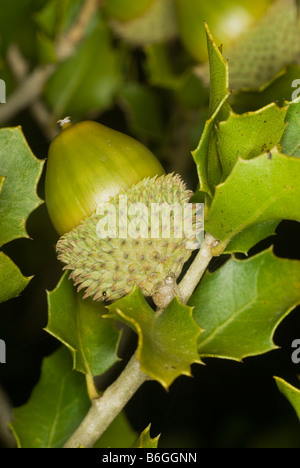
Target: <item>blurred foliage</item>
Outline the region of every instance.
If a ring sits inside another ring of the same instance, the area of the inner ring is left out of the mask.
[[[236,113],[252,112],[275,101],[280,106],[291,100],[293,80],[300,79],[299,2],[295,0],[266,0],[261,2],[229,0],[209,2],[202,0],[131,0],[127,1],[104,0],[72,54],[62,61],[57,52],[59,41],[75,24],[85,0],[0,0],[0,78],[6,81],[7,103],[22,84],[18,69],[26,67],[23,77],[50,64],[54,69],[45,81],[41,95],[37,95],[46,113],[46,122],[38,118],[31,105],[19,109],[12,118],[4,122],[5,126],[21,125],[32,150],[42,159],[46,159],[49,142],[49,127],[57,131],[56,120],[70,114],[75,122],[90,118],[134,136],[152,149],[163,163],[167,171],[180,173],[192,190],[198,185],[197,171],[190,152],[196,148],[210,112],[209,107],[209,82],[204,21],[208,24],[231,67],[229,104]],[[275,335],[275,342],[282,350],[255,360],[247,359],[243,365],[217,360],[209,366],[198,367],[191,382],[182,377],[172,385],[168,395],[154,383],[138,392],[128,406],[127,413],[134,429],[140,434],[151,421],[154,435],[162,432],[160,447],[276,447],[300,447],[297,418],[270,380],[274,374],[282,376],[289,382],[294,382],[297,370],[290,360],[290,345],[300,324],[298,315],[295,311]],[[50,223],[45,206],[40,206],[28,219],[27,230],[31,240],[20,239],[4,245],[2,255],[7,254],[27,277],[35,275],[21,296],[0,305],[0,337],[7,342],[7,365],[0,367],[0,380],[13,406],[24,405],[40,375],[42,358],[56,349],[58,343],[43,331],[47,323],[47,300],[45,290],[54,288],[61,273],[56,260],[54,247],[57,237]],[[299,239],[300,232],[298,223],[284,222],[277,229],[277,236],[272,239],[277,255],[300,260]],[[267,240],[250,252],[250,256],[271,243]],[[38,188],[40,197],[44,198],[44,181],[42,177]],[[135,438],[128,427],[129,440]],[[13,54],[16,47],[21,61]],[[265,13],[270,3],[273,11]],[[123,419],[120,427],[127,426]]]

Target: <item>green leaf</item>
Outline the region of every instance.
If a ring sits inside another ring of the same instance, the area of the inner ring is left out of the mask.
[[[151,438],[150,433],[151,424],[146,427],[137,440],[131,448],[157,448],[160,437],[160,435],[154,438]]]
[[[271,154],[265,154],[251,160],[245,160],[239,159],[227,180],[216,188],[215,196],[205,221],[205,229],[220,241],[228,242],[245,229],[258,224],[279,221],[284,219],[300,221],[300,187],[299,183],[300,177],[300,163],[299,159],[285,156],[280,154],[274,149]]]
[[[278,388],[282,394],[286,397],[293,407],[294,408],[299,419],[300,421],[300,390],[297,388],[293,386],[281,378],[278,377],[274,377]]]
[[[277,327],[286,315],[300,303],[300,262],[275,257],[271,250],[267,250],[247,260],[240,261],[232,258],[219,269],[213,273],[207,273],[189,301],[189,305],[194,307],[194,318],[205,331],[200,337],[198,343],[200,356],[207,356],[241,360],[246,357],[264,353],[277,348],[273,342],[273,336]]]
[[[116,353],[119,340],[119,334],[114,325],[114,321],[101,317],[106,311],[104,304],[90,300],[83,300],[82,295],[78,294],[65,273],[61,279],[58,285],[52,292],[48,293],[48,323],[45,330],[67,346],[73,354],[74,366],[76,370],[89,375],[99,375],[103,373],[118,360]]]
[[[1,0],[0,7],[1,28],[0,37],[0,46],[6,48],[11,40],[24,22],[24,18],[26,18],[30,12],[30,9],[32,5],[32,0],[24,0],[16,5],[16,3],[11,0]]]
[[[1,193],[5,179],[5,177],[4,176],[0,176],[0,195]]]
[[[44,359],[40,381],[33,390],[30,400],[23,406],[14,410],[14,420],[12,424],[12,429],[16,438],[20,448],[61,448],[78,426],[90,408],[90,401],[87,394],[85,378],[83,375],[72,370],[72,360],[68,350],[64,346],[52,355]]]
[[[139,289],[135,288],[132,293],[108,306],[109,312],[109,316],[119,320],[125,323],[137,332],[139,339],[137,355],[140,362],[141,370],[147,374],[153,379],[158,381],[167,389],[175,379],[182,374],[190,376],[190,366],[194,363],[200,363],[197,351],[197,340],[201,332],[201,330],[194,320],[192,315],[193,311],[190,307],[180,304],[176,298],[172,301],[166,309],[160,313],[155,313],[146,301]]]
[[[128,448],[132,446],[136,439],[137,435],[129,423],[124,411],[122,411],[114,420],[108,428],[94,446],[94,448]]]
[[[242,113],[246,111],[254,111],[259,109],[276,101],[276,102],[280,107],[286,105],[286,102],[291,101],[291,97],[293,90],[290,85],[296,80],[299,79],[300,73],[300,66],[295,64],[288,66],[282,70],[274,77],[270,81],[266,83],[256,91],[241,91],[233,94],[231,101],[232,108],[238,113]]]
[[[226,254],[238,253],[242,253],[247,254],[251,248],[264,239],[275,234],[275,231],[278,225],[277,221],[273,222],[270,222],[259,224],[254,225],[247,228],[235,236],[229,243],[223,253]]]
[[[5,128],[0,130],[0,173],[6,178],[1,192],[0,203],[0,246],[15,239],[23,237],[28,237],[26,230],[26,223],[27,219],[33,210],[37,208],[41,203],[36,191],[38,182],[43,168],[44,161],[38,160],[32,153],[26,141],[21,128]]]
[[[284,133],[281,141],[282,149],[283,153],[287,155],[296,157],[300,158],[300,99],[298,102],[290,103],[288,111],[286,117],[287,127]]]
[[[138,83],[131,82],[124,85],[120,91],[119,96],[122,107],[125,111],[126,117],[128,118],[131,129],[143,138],[153,138],[158,140],[162,137],[163,131],[163,124],[160,105],[157,97],[153,90]]]
[[[172,66],[168,49],[167,44],[163,42],[147,45],[145,48],[146,59],[147,59],[146,65],[146,69],[151,85],[168,89],[174,90],[178,87],[178,83],[179,77],[175,73]]]
[[[230,93],[229,88],[229,76],[228,61],[225,60],[220,50],[217,46],[207,24],[205,24],[207,39],[208,50],[210,70],[210,93],[209,116],[210,118],[215,113],[219,106],[226,96],[229,97]],[[230,107],[226,100],[219,113],[219,120],[225,120],[229,115],[230,111]]]
[[[210,67],[210,94],[209,113],[207,121],[198,146],[192,153],[194,159],[197,167],[200,184],[200,190],[207,193],[211,197],[213,197],[214,187],[221,179],[219,155],[216,147],[215,124],[216,120],[226,120],[230,112],[230,107],[227,102],[230,92],[228,86],[229,79],[228,70],[228,64],[224,59],[216,44],[206,24],[207,39]]]
[[[279,108],[275,103],[255,112],[250,112],[240,115],[236,114],[232,112],[226,121],[220,122],[217,126],[217,133],[219,154],[223,173],[223,181],[227,178],[239,158],[246,159],[251,159],[269,151],[280,142],[282,136],[285,128],[285,118],[288,107]]]
[[[48,82],[45,93],[45,97],[55,116],[59,118],[66,115],[70,115],[74,118],[80,118],[88,112],[108,109],[113,103],[121,81],[121,73],[120,66],[121,58],[118,51],[113,48],[107,24],[95,17],[95,24],[85,40],[78,46],[74,55],[59,66]]]
[[[35,15],[36,22],[44,33],[49,37],[53,39],[57,37],[69,28],[70,28],[77,16],[83,3],[83,0],[51,0],[46,2],[44,7]]]
[[[0,252],[0,303],[1,303],[17,296],[21,293],[28,284],[33,277],[24,277],[18,268],[10,258],[6,256],[3,252]]]
[[[229,97],[226,95],[213,115],[207,120],[197,148],[192,152],[193,157],[197,167],[198,174],[200,185],[200,190],[208,194],[213,199],[214,188],[212,185],[210,178],[212,170],[211,169],[210,155],[211,149],[211,140],[216,138],[214,125],[218,115],[224,104]]]

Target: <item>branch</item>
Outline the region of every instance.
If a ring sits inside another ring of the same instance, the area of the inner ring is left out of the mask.
[[[220,243],[211,235],[207,233],[200,249],[192,264],[180,283],[176,285],[176,280],[168,277],[153,297],[154,302],[159,310],[156,312],[161,312],[165,309],[175,296],[178,296],[181,302],[185,304],[187,303],[194,290],[198,284],[213,257],[222,253],[225,248],[222,243],[222,249],[216,253],[216,248]]]
[[[186,304],[194,291],[199,282],[206,270],[211,260],[215,255],[214,251],[213,249],[217,247],[219,243],[213,236],[207,233],[204,240],[202,245],[195,259],[191,265],[189,269],[178,286],[178,295],[181,301]],[[218,252],[219,256],[222,252]]]
[[[42,67],[38,67],[29,75],[25,79],[10,97],[5,106],[1,106],[0,111],[0,125],[14,117],[16,114],[34,103],[40,96],[48,79],[56,69],[57,65],[51,64]],[[84,37],[87,27],[93,16],[96,12],[100,4],[99,0],[85,0],[82,8],[74,25],[58,39],[55,50],[59,63],[68,58],[74,53],[78,44]],[[45,118],[45,114],[39,105],[38,110],[43,118]]]
[[[37,99],[32,103],[30,105],[30,109],[31,113],[41,128],[47,139],[50,141],[58,134],[58,130],[57,126],[53,121],[51,114],[45,104],[41,99]],[[19,49],[15,44],[9,47],[7,55],[7,60],[11,70],[15,78],[21,86],[21,84],[26,78],[28,71],[29,67],[28,63],[22,55]]]
[[[56,47],[56,54],[59,61],[62,61],[66,59],[71,56],[74,52],[78,43],[80,43],[84,37],[87,27],[92,18],[97,11],[100,4],[100,0],[86,0],[75,23],[70,30],[65,33],[58,39]]]
[[[102,396],[92,401],[92,406],[87,415],[78,428],[65,445],[65,448],[77,448],[81,446],[88,448],[92,447],[127,403],[142,384],[151,378],[140,370],[140,365],[135,355],[134,355],[123,372],[111,386],[106,389]],[[181,282],[178,286],[177,291],[181,300],[186,303],[196,287],[214,255],[214,249],[218,243],[214,237],[207,233],[197,256]],[[167,298],[165,308],[175,295],[176,289],[170,284],[172,291],[171,295],[165,293]],[[163,310],[161,308],[157,313]]]
[[[80,448],[78,447],[92,448],[111,423],[124,407],[138,389],[149,377],[141,371],[139,363],[134,355],[131,359],[122,373],[114,383],[108,387],[101,397],[92,401],[92,405],[87,415],[78,428],[65,445],[64,448]]]

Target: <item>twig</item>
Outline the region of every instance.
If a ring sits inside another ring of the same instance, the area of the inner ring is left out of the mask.
[[[30,110],[33,116],[41,128],[47,139],[50,141],[56,136],[58,132],[58,128],[56,124],[52,121],[50,112],[49,111],[44,103],[41,99],[36,99],[30,106]],[[15,44],[9,47],[7,54],[7,60],[11,70],[19,84],[22,84],[23,80],[25,80],[28,72],[29,67],[28,63],[24,58],[21,53],[19,49]]]
[[[53,64],[49,64],[42,67],[37,67],[31,74],[27,76],[17,89],[9,98],[6,104],[0,108],[0,125],[14,117],[19,112],[31,105],[35,103],[40,96],[48,79],[56,69],[57,65]],[[68,32],[62,35],[58,40],[55,48],[58,60],[60,62],[70,57],[75,51],[78,44],[84,37],[87,27],[93,16],[96,12],[99,5],[99,0],[85,0],[83,6],[75,23]],[[46,113],[41,110],[41,105],[37,105],[35,112],[43,119]]]
[[[0,107],[0,125],[14,117],[16,114],[26,108],[36,100],[41,94],[45,84],[47,80],[52,73],[55,68],[52,64],[44,67],[38,67],[30,74],[10,97],[5,105]]]
[[[96,12],[100,4],[100,0],[86,0],[75,23],[70,30],[65,33],[58,39],[56,47],[56,54],[59,61],[62,61],[71,56],[74,52],[78,44],[83,38],[85,34],[87,27],[93,16]]]
[[[105,391],[101,397],[92,401],[92,405],[86,417],[78,428],[65,445],[64,448],[77,448],[82,447],[87,448],[91,448],[108,427],[115,418],[138,389],[149,377],[140,370],[139,363],[134,355],[129,362],[125,369],[116,381]]]
[[[123,372],[113,384],[104,392],[102,396],[92,401],[92,406],[89,412],[76,431],[65,445],[65,448],[76,448],[82,446],[87,448],[92,447],[138,389],[145,381],[150,379],[147,375],[140,370],[140,366],[135,355],[134,355]],[[201,278],[214,254],[212,250],[216,246],[217,242],[215,238],[207,233],[205,239],[199,252],[193,263],[178,286],[179,297],[185,303],[187,302]],[[175,294],[175,289],[170,296],[169,294],[167,301],[170,302]],[[169,304],[164,304],[165,307]]]
[[[169,277],[166,280],[153,297],[155,304],[159,307],[158,313],[164,310],[175,296],[177,295],[182,303],[187,303],[194,290],[205,272],[212,258],[216,256],[215,249],[220,243],[211,235],[207,233],[203,243],[196,257],[180,283],[176,285],[176,281]],[[222,249],[218,254],[219,256],[222,252]]]
[[[211,260],[215,256],[213,250],[219,243],[213,236],[207,233],[205,237],[204,241],[196,257],[189,269],[181,281],[178,286],[178,292],[179,298],[183,303],[187,303],[197,285],[202,277],[208,266]],[[222,252],[217,253],[220,255]]]

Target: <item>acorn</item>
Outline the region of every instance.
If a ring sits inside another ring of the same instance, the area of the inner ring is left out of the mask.
[[[51,143],[48,154],[45,184],[45,199],[51,222],[60,236],[79,225],[81,221],[95,212],[99,204],[107,201],[121,190],[130,187],[143,178],[161,175],[165,172],[161,164],[151,151],[139,142],[130,137],[96,122],[90,121],[85,121],[72,125],[68,118],[61,121],[62,131]]]
[[[215,0],[211,2],[195,0],[174,0],[181,40],[190,54],[198,61],[203,62],[207,60],[207,44],[204,26],[204,21],[207,23],[217,43],[227,46],[231,44],[247,29],[252,26],[255,22],[266,10],[273,0],[261,0],[258,2],[251,0],[220,0]]]
[[[160,163],[152,153],[139,142],[128,136],[97,123],[88,121],[72,125],[68,121],[63,124],[63,130],[50,144],[46,175],[46,202],[51,220],[61,236],[57,244],[58,258],[65,264],[64,269],[71,271],[70,277],[79,290],[85,290],[84,298],[91,297],[97,301],[115,300],[129,293],[135,286],[139,287],[145,296],[155,296],[166,280],[175,282],[197,244],[198,232],[196,228],[198,220],[195,208],[184,211],[192,195],[178,175],[165,173]],[[160,213],[167,207],[166,213],[170,216],[164,219]],[[182,225],[191,227],[187,232]]]

